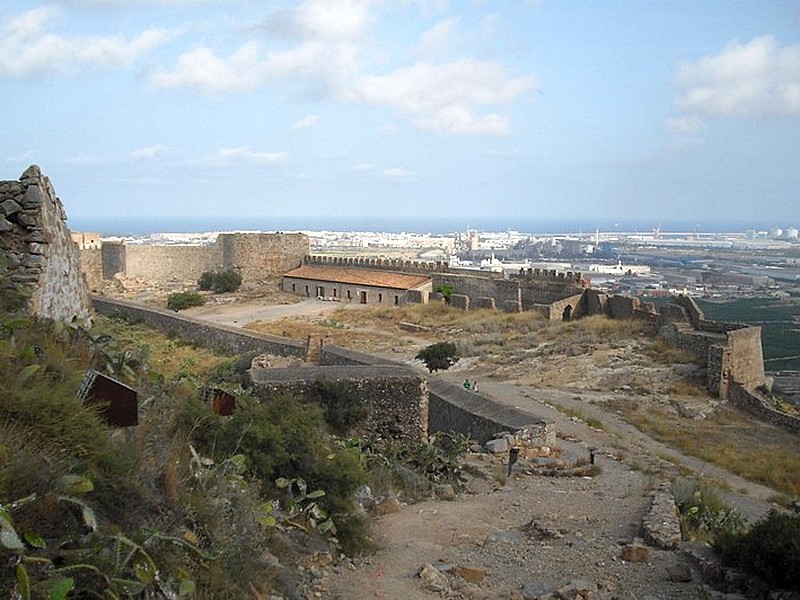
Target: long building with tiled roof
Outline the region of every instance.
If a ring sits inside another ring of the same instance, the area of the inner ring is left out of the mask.
[[[430,276],[419,274],[410,274],[359,268],[351,268],[339,266],[321,266],[305,264],[284,274],[282,281],[282,290],[305,296],[365,304],[399,305],[406,302],[407,291],[432,291],[432,284]]]

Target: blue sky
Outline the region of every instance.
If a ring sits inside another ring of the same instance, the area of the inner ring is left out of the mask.
[[[575,1],[571,0],[309,0],[305,2],[254,0],[5,0],[0,3],[0,179],[16,179],[30,163],[40,164],[64,202],[71,223],[122,215],[150,218],[217,216],[260,220],[292,216],[396,218],[460,216],[477,224],[484,218],[652,220],[653,224],[678,220],[713,221],[723,219],[771,221],[777,226],[800,225],[800,0]]]

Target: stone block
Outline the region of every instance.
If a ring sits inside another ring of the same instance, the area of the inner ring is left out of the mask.
[[[0,210],[4,216],[9,216],[18,213],[22,209],[21,205],[12,199],[8,199],[0,204]]]
[[[489,440],[485,445],[486,450],[490,453],[497,454],[501,453],[508,452],[509,446],[508,441],[504,438]]]
[[[492,297],[479,297],[477,300],[477,308],[485,309],[489,309],[493,310],[496,309],[495,299]]]
[[[451,571],[470,583],[481,584],[485,576],[485,570],[481,568],[475,567],[457,565],[452,568]]]
[[[469,296],[461,294],[450,294],[450,306],[464,310],[469,310],[470,306],[470,300]]]
[[[29,186],[26,190],[22,199],[22,208],[26,209],[37,208],[42,203],[43,197],[42,192],[38,186]]]
[[[641,540],[636,539],[631,543],[624,546],[622,550],[622,559],[629,562],[647,562],[649,559],[649,548],[641,542]]]

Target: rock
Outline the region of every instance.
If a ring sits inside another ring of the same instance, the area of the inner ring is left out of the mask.
[[[555,594],[556,590],[556,586],[549,582],[537,581],[532,581],[524,584],[522,588],[522,596],[524,600],[542,600]]]
[[[390,495],[378,501],[372,511],[374,515],[378,516],[400,512],[402,506],[396,496]]]
[[[452,485],[450,484],[437,484],[434,489],[437,498],[441,500],[448,501],[454,501],[457,499],[457,495]]]
[[[431,564],[426,562],[420,569],[418,573],[424,588],[436,592],[442,592],[448,590],[450,587],[449,581],[445,575]]]
[[[9,216],[18,212],[23,208],[16,201],[12,199],[8,199],[0,204],[0,210],[4,216]]]
[[[571,580],[567,585],[557,590],[558,597],[567,600],[582,600],[592,598],[594,598],[598,589],[596,584],[585,580],[578,580]]]
[[[0,215],[0,233],[2,233],[10,231],[13,229],[13,223],[9,222],[6,218]]]
[[[692,574],[691,569],[687,563],[678,563],[677,564],[671,565],[666,568],[669,577],[671,581],[680,583],[691,582],[692,580]]]
[[[622,552],[622,559],[629,562],[647,562],[649,558],[649,548],[642,543],[640,539],[635,539],[633,542],[623,547]]]
[[[485,570],[481,568],[457,565],[452,568],[451,571],[471,583],[480,584],[483,580],[485,576]]]
[[[22,199],[22,208],[29,209],[38,207],[41,203],[43,199],[43,195],[39,187],[34,185],[27,188]]]
[[[485,447],[488,452],[493,454],[497,454],[507,452],[509,447],[507,439],[502,438],[494,439],[486,442]]]

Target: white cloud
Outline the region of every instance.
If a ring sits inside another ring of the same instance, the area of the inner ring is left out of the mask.
[[[420,40],[415,50],[415,54],[422,59],[433,59],[438,57],[445,53],[450,47],[454,31],[460,21],[456,18],[449,18],[439,22],[421,35]]]
[[[510,126],[508,118],[493,112],[480,114],[482,107],[508,105],[538,86],[538,79],[532,76],[510,77],[501,66],[496,63],[463,59],[459,61],[443,64],[421,63],[398,69],[386,75],[362,77],[348,93],[352,99],[367,104],[392,107],[406,115],[420,128],[448,134],[469,134],[502,135],[508,133]]]
[[[315,114],[309,114],[304,117],[300,119],[294,124],[293,129],[296,130],[315,127],[319,120],[319,116]]]
[[[413,174],[411,172],[403,168],[399,167],[393,168],[388,168],[381,171],[381,176],[390,179],[404,179],[409,177]]]
[[[666,122],[667,127],[669,130],[679,134],[688,135],[693,135],[705,129],[705,124],[699,117],[692,115],[668,118]]]
[[[42,6],[12,18],[0,28],[0,76],[19,78],[51,72],[63,72],[77,69],[83,66],[105,67],[129,65],[137,59],[170,39],[174,34],[162,28],[149,28],[127,41],[122,35],[98,36],[70,36],[50,33],[50,25],[59,17],[59,11],[51,7]]]
[[[223,166],[240,164],[260,166],[269,166],[288,161],[289,157],[289,152],[265,152],[253,151],[248,145],[234,148],[221,148],[213,154],[203,159],[204,163],[216,166]]]
[[[344,102],[390,108],[408,117],[416,127],[447,134],[504,135],[510,130],[510,120],[497,109],[508,106],[538,86],[538,79],[530,75],[513,77],[500,63],[462,59],[446,63],[420,62],[382,74],[371,74],[364,71],[359,59],[368,47],[366,41],[374,19],[370,9],[375,2],[368,0],[307,0],[294,12],[281,12],[275,17],[290,30],[283,37],[299,40],[294,46],[280,51],[269,51],[256,42],[247,42],[226,58],[207,47],[198,48],[181,56],[173,68],[158,68],[150,74],[150,82],[157,87],[183,87],[196,89],[207,94],[248,91],[275,80],[294,82],[320,96]],[[435,45],[445,42],[456,21],[443,21],[424,36],[420,46],[433,51]],[[274,23],[262,25],[261,30],[275,27]]]
[[[375,165],[371,163],[360,163],[352,166],[352,170],[357,171],[366,172],[375,170]]]
[[[154,145],[137,149],[131,152],[129,156],[134,159],[141,160],[154,160],[161,157],[167,149],[161,145]]]
[[[780,48],[773,35],[764,35],[743,44],[738,41],[730,42],[720,54],[704,58],[697,62],[682,64],[678,71],[677,83],[682,90],[675,101],[678,108],[686,113],[717,114],[727,115],[800,114],[800,44]]]

